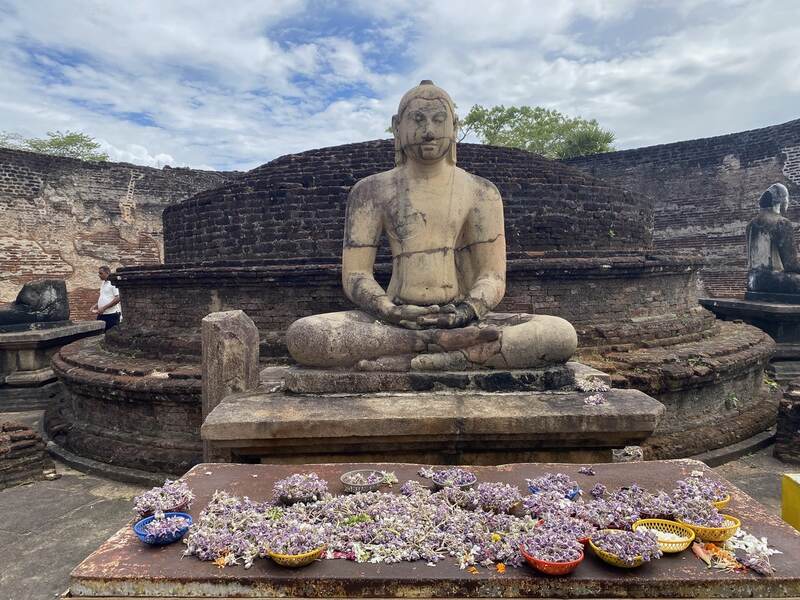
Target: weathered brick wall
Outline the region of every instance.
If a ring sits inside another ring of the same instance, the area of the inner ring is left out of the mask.
[[[393,167],[393,143],[387,139],[322,149],[282,157],[253,170],[222,188],[207,191],[164,211],[165,260],[168,264],[222,259],[294,257],[338,258],[341,254],[345,205],[350,187],[359,179]],[[467,144],[458,146],[458,164],[466,170],[491,180],[499,188],[504,200],[508,251],[638,249],[651,246],[652,208],[648,199],[596,181],[577,170],[516,149]]]
[[[745,288],[746,258],[745,226],[758,213],[758,198],[769,185],[778,182],[785,183],[794,197],[787,216],[800,226],[800,211],[797,194],[800,190],[800,119],[779,125],[721,136],[577,158],[564,162],[610,182],[655,198],[654,243],[659,250],[686,249],[707,260],[701,277],[709,295],[717,297],[742,296]]]
[[[161,213],[165,207],[205,189],[218,186],[234,174],[181,169],[156,169],[121,163],[92,163],[0,148],[0,302],[12,301],[24,283],[36,279],[54,277],[66,279],[74,318],[90,318],[89,309],[97,299],[97,267],[104,263],[112,266],[160,263],[162,259]]]

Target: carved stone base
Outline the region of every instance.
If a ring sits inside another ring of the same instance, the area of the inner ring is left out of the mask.
[[[537,391],[573,389],[576,378],[597,379],[610,385],[610,375],[578,363],[571,362],[564,364],[537,369],[453,371],[368,372],[348,370],[330,370],[296,367],[285,369],[285,388],[291,392],[305,394],[323,394],[393,392],[423,392],[447,389],[492,392]]]
[[[662,404],[640,391],[614,389],[606,393],[607,402],[599,406],[588,406],[583,402],[591,393],[571,391],[531,391],[516,393],[446,390],[437,392],[316,395],[260,390],[229,396],[211,412],[202,426],[201,435],[218,456],[227,456],[234,462],[298,463],[312,460],[328,462],[400,460],[458,464],[495,464],[517,460],[610,461],[611,449],[640,443],[654,431],[664,411]]]

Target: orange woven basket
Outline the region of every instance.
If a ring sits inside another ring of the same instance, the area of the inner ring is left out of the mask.
[[[557,563],[555,562],[550,562],[538,559],[532,556],[520,545],[520,551],[527,563],[537,570],[545,574],[558,576],[569,574],[575,570],[584,558],[584,553],[582,550],[579,558],[574,561]]]

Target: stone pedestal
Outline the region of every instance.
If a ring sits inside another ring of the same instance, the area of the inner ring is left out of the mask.
[[[800,376],[800,304],[780,303],[775,298],[787,295],[748,292],[745,300],[737,299],[703,298],[698,301],[706,308],[714,312],[719,317],[727,321],[740,320],[760,328],[774,339],[777,345],[771,360],[770,369],[779,383],[786,384],[793,379]]]
[[[613,389],[604,393],[606,403],[589,407],[583,401],[593,393],[575,390],[575,376],[608,381],[608,375],[577,363],[540,370],[433,373],[364,373],[349,371],[320,371],[287,366],[282,376],[283,386],[269,386],[263,376],[261,388],[227,397],[208,415],[201,429],[201,435],[217,456],[228,461],[278,463],[372,461],[396,460],[453,464],[495,464],[514,461],[553,460],[568,462],[610,461],[612,449],[639,443],[652,434],[665,410],[661,403],[639,391]],[[273,368],[270,379],[277,379]],[[315,393],[327,388],[327,393]]]
[[[55,398],[59,395],[61,388],[50,366],[51,358],[62,346],[85,337],[102,334],[105,325],[100,321],[49,323],[7,327],[0,330],[0,412],[5,412],[43,409]]]

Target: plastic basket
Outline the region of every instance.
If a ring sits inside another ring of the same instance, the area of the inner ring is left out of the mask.
[[[717,501],[713,501],[712,503],[718,510],[724,508],[728,505],[731,500],[731,496],[730,494],[726,494],[726,496],[721,500]]]
[[[295,568],[306,566],[312,563],[320,557],[325,549],[325,545],[313,550],[302,554],[292,555],[282,554],[268,551],[268,556],[277,564],[284,567]]]
[[[527,563],[537,570],[548,575],[565,575],[574,571],[584,558],[584,553],[582,550],[579,558],[574,561],[568,562],[551,562],[538,559],[529,554],[525,549],[524,546],[520,546],[520,551]]]
[[[346,480],[358,474],[362,474],[368,476],[374,473],[380,474],[380,472],[372,469],[363,469],[361,470],[355,470],[347,472],[341,475],[340,480],[343,486],[345,493],[352,493],[369,492],[378,490],[382,482],[382,480],[372,484],[358,484],[349,482]]]
[[[664,553],[677,553],[686,550],[695,538],[695,534],[693,530],[685,525],[674,521],[662,519],[643,519],[635,522],[632,526],[632,530],[635,531],[641,526],[661,532],[673,534],[681,537],[681,541],[665,541],[659,540],[658,545]]]
[[[192,523],[192,518],[189,514],[181,512],[165,512],[163,518],[172,517],[183,517],[187,522],[185,526],[172,535],[160,536],[153,536],[146,533],[144,527],[154,520],[156,516],[149,516],[142,519],[133,525],[133,529],[138,538],[144,543],[151,545],[165,545],[173,543],[181,539],[188,531]]]
[[[695,532],[696,537],[706,542],[722,542],[727,540],[734,535],[741,525],[740,520],[732,516],[723,514],[724,523],[723,527],[706,527],[696,525],[682,521],[679,522]]]
[[[603,561],[613,566],[621,568],[635,568],[641,566],[644,562],[643,557],[639,556],[632,562],[623,561],[621,558],[614,554],[603,550],[594,544],[593,540],[590,537],[589,541],[589,545],[595,554]],[[601,530],[599,533],[607,530]]]

